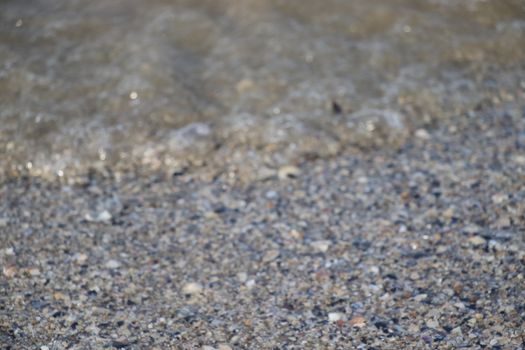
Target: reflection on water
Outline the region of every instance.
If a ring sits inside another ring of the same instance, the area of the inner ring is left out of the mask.
[[[23,168],[37,174],[42,171],[60,174],[100,164],[146,163],[154,167],[170,167],[185,161],[200,163],[222,152],[233,160],[273,165],[288,162],[305,155],[321,156],[334,153],[347,144],[378,147],[402,141],[413,126],[441,122],[472,107],[486,97],[523,84],[525,59],[525,3],[520,0],[220,0],[112,0],[45,0],[31,1],[3,0],[0,4],[0,149],[3,155],[0,162],[4,169]]]

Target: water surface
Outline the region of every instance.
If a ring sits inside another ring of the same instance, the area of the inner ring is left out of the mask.
[[[5,1],[0,1],[0,164],[4,170],[36,174],[65,174],[81,172],[92,166],[125,166],[136,163],[151,168],[172,168],[185,163],[199,164],[214,161],[273,167],[307,157],[332,155],[349,145],[361,148],[396,146],[418,128],[453,122],[454,116],[477,108],[487,100],[503,101],[525,86],[525,3],[520,0],[222,0],[149,0],[65,0]]]

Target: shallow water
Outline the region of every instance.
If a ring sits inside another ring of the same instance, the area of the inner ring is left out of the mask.
[[[349,145],[361,148],[398,146],[416,129],[450,121],[457,115],[478,107],[486,101],[512,101],[517,90],[525,90],[525,3],[520,0],[324,0],[250,0],[152,1],[126,0],[70,0],[0,1],[0,166],[9,172],[28,172],[32,174],[74,174],[95,166],[140,164],[150,168],[171,169],[186,163],[201,164],[210,160],[275,167],[307,157],[332,155]]]

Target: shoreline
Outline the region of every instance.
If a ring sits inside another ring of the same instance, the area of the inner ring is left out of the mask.
[[[198,172],[166,176],[124,174],[119,182],[96,175],[82,185],[60,184],[29,178],[0,185],[1,207],[0,263],[3,271],[0,287],[0,344],[16,349],[35,347],[81,349],[85,347],[175,349],[235,349],[308,348],[449,349],[465,346],[473,348],[519,348],[523,343],[525,253],[525,158],[523,154],[525,127],[522,102],[517,101],[511,114],[487,111],[465,116],[410,138],[400,150],[345,151],[335,157],[301,162],[299,175],[289,179],[272,178],[243,185],[228,182],[228,175],[209,178]]]

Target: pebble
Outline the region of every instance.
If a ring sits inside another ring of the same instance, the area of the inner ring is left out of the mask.
[[[316,250],[320,252],[327,252],[331,244],[331,241],[327,240],[317,240],[319,241],[314,241],[309,244]]]
[[[11,278],[15,276],[17,272],[17,268],[14,266],[6,266],[4,267],[3,268],[3,273],[6,278]]]
[[[263,257],[263,262],[266,263],[270,262],[276,259],[280,254],[281,253],[277,250],[268,250]]]
[[[497,193],[499,194],[494,194],[491,198],[493,203],[496,204],[500,204],[506,201],[508,197],[507,195],[502,193]]]
[[[242,283],[246,282],[248,277],[247,273],[243,272],[239,272],[237,275],[238,280]]]
[[[60,292],[57,292],[53,293],[53,299],[57,301],[63,301],[67,299],[67,296]]]
[[[182,292],[185,294],[189,294],[189,295],[193,294],[197,294],[202,292],[203,290],[203,286],[200,284],[195,282],[192,282],[185,284],[182,289]]]
[[[433,319],[428,319],[425,324],[426,324],[426,326],[430,328],[435,329],[439,328],[439,322],[437,320]]]
[[[256,283],[255,280],[251,279],[249,280],[248,280],[245,284],[248,289],[250,289],[254,287]]]
[[[10,248],[6,248],[4,251],[5,255],[12,256],[16,255],[15,254],[15,252],[13,248],[12,247]]]
[[[289,165],[287,165],[280,168],[279,167],[278,174],[278,178],[282,180],[288,179],[290,178],[294,178],[298,177],[301,173],[301,171],[298,167]]]
[[[121,265],[121,263],[119,261],[111,259],[106,262],[105,266],[110,269],[116,269],[120,267]]]
[[[236,89],[238,93],[243,93],[253,88],[255,85],[253,81],[249,79],[241,79],[236,85]]]
[[[427,299],[427,294],[419,294],[414,297],[414,300],[420,302],[426,299]]]
[[[293,229],[289,232],[289,236],[294,239],[297,240],[302,240],[304,237],[304,233],[300,231]]]
[[[232,350],[232,349],[229,345],[225,344],[221,344],[218,346],[218,350]]]
[[[462,335],[462,331],[461,327],[457,326],[459,327],[457,327],[453,329],[452,328],[451,334],[458,336],[456,335]]]
[[[106,210],[103,211],[99,213],[94,217],[90,214],[89,213],[85,215],[85,219],[88,221],[97,222],[107,223],[108,222],[112,219],[112,215]]]
[[[372,275],[378,275],[380,272],[380,268],[378,266],[372,265],[374,266],[370,266],[368,270]]]
[[[328,318],[330,322],[336,322],[340,320],[344,319],[344,314],[336,312],[333,312],[328,314]]]
[[[431,137],[429,133],[424,129],[419,129],[415,132],[415,136],[420,139],[427,140],[429,140]]]
[[[82,265],[87,261],[88,257],[86,254],[82,253],[76,253],[73,257],[74,260],[76,264],[81,265]]]
[[[265,193],[265,197],[268,199],[276,199],[278,197],[278,193],[276,191],[270,190]]]
[[[35,267],[30,267],[32,268],[27,268],[23,270],[23,272],[31,276],[36,276],[40,275],[40,271],[39,269]]]
[[[106,210],[104,210],[97,215],[96,220],[97,221],[102,222],[106,222],[111,220],[112,219],[112,215]]]
[[[473,236],[468,239],[468,240],[470,244],[476,247],[484,245],[486,242],[487,241],[483,238],[479,236]]]
[[[349,322],[350,326],[353,327],[361,328],[365,326],[366,324],[366,320],[364,317],[360,316],[355,316],[357,317],[353,317]]]

